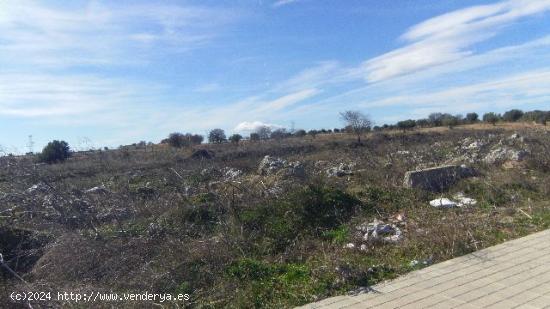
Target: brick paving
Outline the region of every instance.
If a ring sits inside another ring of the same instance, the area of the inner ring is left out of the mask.
[[[550,308],[550,229],[479,251],[418,270],[396,279],[372,287],[373,292],[350,296],[339,296],[306,305],[300,308],[321,308],[325,309],[344,308],[496,308],[516,308],[520,309]]]

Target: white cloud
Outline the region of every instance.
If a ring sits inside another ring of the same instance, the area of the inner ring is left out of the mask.
[[[369,82],[375,82],[411,73],[428,68],[449,63],[465,58],[473,53],[468,47],[488,39],[500,31],[502,27],[521,18],[550,10],[550,0],[509,0],[489,5],[473,6],[429,19],[410,28],[401,38],[410,44],[364,62],[364,68],[366,72],[366,77]]]
[[[268,127],[272,129],[282,128],[282,126],[274,124],[266,123],[259,121],[253,121],[251,122],[246,121],[239,123],[233,130],[233,131],[243,133],[248,133],[257,131],[259,128],[264,127]]]

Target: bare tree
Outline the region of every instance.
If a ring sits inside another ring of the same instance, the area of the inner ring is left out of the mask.
[[[259,139],[264,140],[266,140],[270,138],[271,132],[271,128],[268,126],[260,126],[254,131],[259,135]]]
[[[353,133],[357,135],[357,142],[360,143],[361,141],[361,134],[369,130],[373,123],[368,115],[366,115],[359,111],[345,111],[340,113],[340,117],[342,121],[346,124],[346,126],[350,128]]]

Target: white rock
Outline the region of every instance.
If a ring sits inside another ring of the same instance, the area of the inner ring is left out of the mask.
[[[244,173],[240,170],[235,168],[227,167],[224,170],[224,175],[225,179],[230,180],[234,180],[242,175]]]
[[[281,169],[286,165],[287,165],[287,161],[283,159],[269,156],[270,155],[266,155],[259,164],[258,171],[261,175],[269,175]]]
[[[355,248],[355,244],[353,243],[349,243],[343,246],[345,247],[342,248],[349,249],[353,249]]]
[[[474,206],[478,203],[477,202],[475,199],[467,197],[461,192],[456,194],[453,197],[453,199],[457,201],[457,206],[459,207],[470,206]]]
[[[49,189],[49,187],[42,183],[38,183],[30,187],[25,191],[30,194],[40,192],[47,192]]]
[[[338,166],[332,167],[326,170],[326,173],[328,177],[341,177],[353,174],[352,170],[354,165],[350,164],[340,163]]]
[[[106,189],[105,185],[102,185],[98,186],[91,188],[87,190],[85,190],[85,193],[106,193],[110,192]]]

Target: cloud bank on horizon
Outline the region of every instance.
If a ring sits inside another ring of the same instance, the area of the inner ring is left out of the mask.
[[[78,1],[62,5],[54,1],[0,0],[0,131],[13,133],[1,135],[0,144],[21,153],[29,135],[33,135],[39,146],[54,138],[72,141],[88,138],[96,146],[112,146],[144,140],[158,141],[172,131],[204,133],[211,128],[220,127],[232,132],[250,132],[259,126],[288,127],[291,122],[302,128],[339,127],[337,112],[347,109],[359,109],[371,114],[377,123],[390,122],[440,111],[453,113],[499,111],[511,108],[537,109],[550,107],[550,0],[464,1],[460,3],[444,0],[432,5],[417,5],[412,9],[404,5],[366,4],[361,1],[318,3],[314,1],[282,0],[255,4],[221,4],[207,1],[180,3],[148,1],[121,2],[95,1]]]

